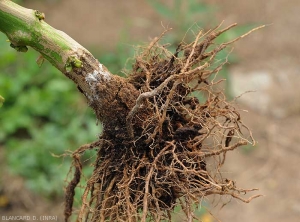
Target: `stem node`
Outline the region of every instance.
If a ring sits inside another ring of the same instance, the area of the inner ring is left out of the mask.
[[[41,12],[40,12],[37,10],[35,10],[35,15],[39,20],[40,21],[45,19],[45,14]]]

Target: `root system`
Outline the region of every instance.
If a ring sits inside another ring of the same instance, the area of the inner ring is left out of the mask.
[[[189,43],[181,42],[174,53],[169,52],[166,45],[160,45],[159,40],[163,37],[155,38],[146,48],[140,48],[132,70],[126,81],[137,89],[140,94],[123,115],[123,121],[106,120],[103,133],[97,142],[83,146],[73,153],[75,173],[66,190],[66,219],[71,215],[75,188],[80,180],[82,169],[80,157],[87,149],[97,149],[97,158],[94,164],[94,171],[85,188],[82,198],[82,205],[78,215],[79,221],[159,221],[164,220],[171,221],[175,206],[179,206],[189,222],[196,218],[195,210],[200,204],[204,197],[214,194],[227,195],[248,202],[259,195],[253,196],[248,199],[243,199],[242,195],[253,190],[244,190],[237,188],[233,181],[223,177],[220,169],[224,163],[227,152],[249,143],[253,143],[253,139],[249,130],[242,122],[238,111],[231,103],[227,102],[222,87],[222,79],[215,77],[227,61],[217,61],[216,57],[218,53],[229,45],[250,33],[250,32],[231,41],[218,45],[214,43],[218,36],[235,26],[235,24],[224,29],[217,27],[205,33],[201,31],[195,36],[195,41]],[[114,113],[110,118],[116,118]]]

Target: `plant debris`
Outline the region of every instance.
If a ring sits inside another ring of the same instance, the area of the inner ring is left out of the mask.
[[[108,124],[104,124],[104,131],[97,142],[83,146],[73,153],[75,173],[74,178],[70,181],[66,194],[66,207],[65,211],[66,219],[71,215],[75,188],[80,180],[82,169],[80,157],[86,150],[97,149],[97,158],[94,164],[94,171],[85,188],[82,198],[82,205],[78,215],[78,221],[147,221],[171,221],[175,206],[180,206],[188,221],[197,219],[194,212],[205,196],[214,194],[231,196],[247,203],[260,195],[245,199],[241,196],[256,189],[245,190],[237,188],[233,181],[223,176],[220,169],[224,163],[227,152],[249,143],[254,143],[251,132],[242,122],[239,112],[231,103],[227,102],[223,90],[218,87],[223,80],[215,78],[226,61],[217,61],[216,57],[219,52],[234,42],[247,35],[257,28],[231,41],[217,45],[214,41],[218,36],[235,26],[235,24],[220,30],[220,26],[206,32],[200,31],[193,42],[189,43],[181,42],[178,46],[175,53],[171,53],[165,45],[160,45],[159,40],[163,37],[156,38],[145,48],[140,48],[140,52],[136,57],[132,72],[125,81],[141,93],[131,107],[126,107],[127,110],[122,121],[113,121]]]

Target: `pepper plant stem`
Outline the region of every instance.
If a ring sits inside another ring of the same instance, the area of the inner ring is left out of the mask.
[[[90,106],[95,110],[98,119],[105,118],[105,110],[108,112],[110,100],[116,99],[121,88],[126,88],[128,92],[135,91],[133,94],[137,94],[136,90],[131,84],[127,83],[125,79],[110,73],[107,68],[100,63],[90,52],[65,33],[50,26],[44,20],[44,14],[35,10],[25,8],[9,0],[0,0],[0,31],[5,33],[11,43],[12,47],[19,51],[27,51],[27,46],[31,47],[38,52],[53,65],[75,83],[79,89],[86,97]],[[117,98],[116,107],[123,102]]]
[[[39,52],[46,59],[59,70],[75,82],[88,98],[89,99],[93,97],[91,78],[98,81],[105,80],[109,80],[111,75],[108,70],[95,59],[86,49],[65,33],[52,27],[37,15],[37,11],[20,6],[9,0],[0,0],[0,31],[6,34],[13,47],[17,49],[23,48],[29,46]],[[76,67],[76,61],[81,61],[79,66]],[[104,78],[100,77],[101,73],[106,77]]]

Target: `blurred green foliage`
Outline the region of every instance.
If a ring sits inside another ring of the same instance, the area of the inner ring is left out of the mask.
[[[0,94],[0,108],[2,106],[5,100]]]
[[[73,150],[85,143],[91,142],[97,139],[97,135],[100,133],[101,127],[96,125],[95,117],[92,112],[88,107],[83,97],[78,91],[73,83],[66,78],[55,68],[47,62],[40,68],[35,62],[39,55],[35,51],[31,50],[23,54],[18,53],[10,47],[4,35],[0,35],[0,94],[6,99],[5,104],[1,109],[0,114],[0,123],[1,127],[0,136],[0,142],[5,148],[5,153],[10,172],[25,177],[28,187],[44,195],[53,197],[57,195],[62,195],[63,191],[63,182],[68,172],[70,165],[71,158],[57,158],[68,150]]]

